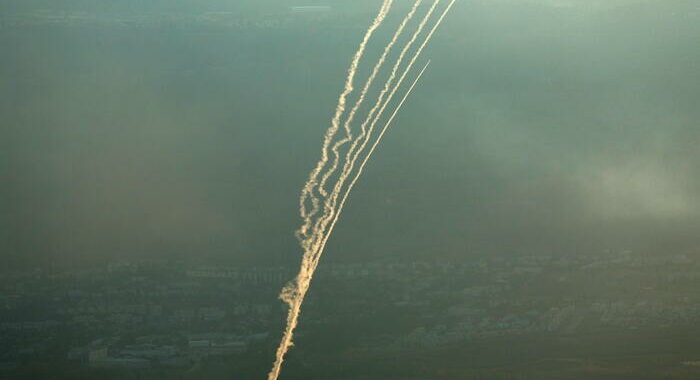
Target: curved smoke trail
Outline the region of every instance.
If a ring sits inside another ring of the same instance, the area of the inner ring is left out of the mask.
[[[405,75],[402,76],[400,81],[394,88],[386,102],[382,103],[384,97],[391,87],[400,66],[406,54],[422,31],[425,25],[441,0],[435,0],[421,21],[410,39],[405,45],[395,62],[390,74],[378,96],[376,103],[370,110],[367,116],[361,125],[361,132],[354,141],[346,154],[345,163],[341,174],[335,185],[330,197],[327,198],[324,207],[325,212],[322,218],[319,219],[314,227],[315,231],[322,231],[334,217],[335,209],[340,192],[348,177],[352,171],[354,164],[370,137],[374,126],[393,96],[396,90],[400,85]],[[373,119],[374,114],[383,103],[383,106],[376,118]],[[355,153],[357,146],[361,141],[364,141],[359,152]],[[368,134],[367,126],[370,122],[370,120],[375,120],[373,121]],[[405,73],[411,68],[409,67],[403,72]]]
[[[390,10],[393,0],[384,0],[380,9],[372,23],[366,32],[351,62],[343,91],[341,92],[331,124],[324,137],[322,149],[322,156],[316,167],[312,170],[307,181],[302,189],[300,200],[300,214],[304,221],[297,234],[301,241],[304,252],[299,274],[295,280],[283,289],[280,298],[289,304],[290,309],[288,313],[287,324],[281,341],[276,353],[275,361],[273,367],[268,375],[268,380],[276,380],[279,375],[284,356],[292,344],[293,331],[297,323],[301,305],[310,282],[312,262],[310,258],[313,254],[309,249],[309,245],[306,241],[307,230],[313,216],[319,209],[319,201],[312,193],[319,174],[328,160],[328,148],[339,127],[340,117],[345,109],[346,97],[353,89],[353,80],[367,44],[372,34],[381,24]],[[312,211],[306,211],[306,199],[312,195]]]
[[[328,148],[333,138],[339,127],[340,118],[345,109],[346,98],[353,90],[353,80],[367,44],[370,38],[374,32],[381,24],[390,10],[393,0],[384,0],[380,9],[373,22],[366,32],[351,62],[346,79],[344,88],[339,97],[334,116],[331,121],[331,126],[327,131],[324,137],[322,149],[322,156],[316,167],[311,172],[309,178],[302,189],[302,194],[300,198],[300,213],[304,221],[303,226],[299,229],[298,236],[305,236],[312,217],[319,210],[318,201],[315,197],[312,200],[312,209],[309,213],[306,208],[306,201],[309,195],[311,195],[319,174],[322,170],[328,160]]]
[[[333,164],[323,176],[319,184],[319,191],[325,193],[325,184],[338,167],[340,157],[339,148],[348,142],[353,138],[350,126],[354,118],[355,114],[363,102],[369,89],[386,59],[386,58],[403,31],[407,23],[411,20],[422,0],[416,0],[409,12],[398,27],[389,43],[386,45],[382,54],[375,65],[360,94],[358,99],[350,111],[344,123],[344,128],[346,132],[346,136],[342,139],[336,142],[332,148],[334,157]]]
[[[327,232],[319,249],[322,253],[330,236],[343,209],[350,192],[356,183],[363,171],[366,164],[378,145],[389,126],[407,98],[431,62],[429,60],[422,69],[401,100],[395,109],[375,141],[360,165],[353,179],[349,185],[340,202],[337,209],[337,212]],[[313,270],[318,264],[318,258],[314,264]]]
[[[324,198],[323,213],[314,224],[312,219],[320,210],[320,201],[313,193],[318,181],[318,177],[328,161],[328,149],[340,125],[340,118],[345,110],[346,97],[353,89],[352,82],[361,58],[370,36],[379,26],[386,16],[392,4],[392,0],[384,0],[383,4],[354,56],[349,69],[344,89],[340,96],[332,122],[324,137],[321,159],[311,173],[301,192],[300,201],[300,213],[303,220],[302,226],[297,232],[303,251],[299,274],[282,289],[280,298],[289,305],[287,321],[272,369],[268,375],[268,380],[278,380],[285,354],[292,345],[293,334],[298,321],[302,304],[324,249],[342,211],[350,192],[360,176],[367,162],[398,112],[427,68],[429,63],[424,66],[396,107],[361,163],[351,182],[343,195],[340,204],[336,207],[337,200],[344,183],[349,177],[356,162],[370,139],[375,125],[417,59],[439,25],[456,0],[451,1],[413,56],[386,100],[382,102],[384,96],[390,87],[405,53],[418,35],[439,1],[435,1],[414,35],[402,52],[373,109],[375,112],[381,103],[380,111],[373,117],[370,113],[362,126],[362,139],[352,140],[350,124],[355,113],[383,62],[405,25],[412,16],[421,0],[417,0],[408,16],[407,15],[377,63],[349,117],[344,126],[353,148],[362,140],[361,147],[353,154],[351,149],[346,156],[342,172],[330,195],[321,185],[318,189],[319,195]],[[306,210],[306,201],[311,198],[312,210]],[[326,173],[323,178],[323,184],[330,175]],[[369,129],[365,130],[367,123],[372,120]],[[332,170],[338,168],[335,160]],[[336,145],[333,150],[336,155]],[[337,153],[336,160],[340,159]]]
[[[441,23],[452,7],[456,0],[452,0],[442,13],[413,56],[381,108],[373,120],[367,132],[368,136],[363,142],[351,160],[345,162],[349,167],[348,176],[361,153],[365,149],[374,128],[389,103],[407,75]],[[326,232],[324,237],[320,240],[314,248],[316,252],[313,268],[315,270],[321,255],[339,217],[345,202],[351,190],[364,167],[364,163],[369,159],[366,156],[363,164],[350,185],[344,194],[343,199],[338,207],[333,206],[331,213],[336,214],[332,216],[332,221]],[[323,233],[329,220],[321,220],[322,225],[319,231]],[[339,180],[337,184],[338,190],[342,187],[343,183]],[[383,136],[388,124],[386,124],[380,136]],[[378,141],[376,141],[372,149],[369,154],[373,151]],[[342,182],[346,181],[343,177]],[[440,0],[435,0],[436,3]]]
[[[348,167],[348,175],[352,170],[355,163],[360,155],[364,150],[368,142],[376,124],[380,119],[385,109],[401,85],[406,76],[410,71],[412,67],[421,54],[423,50],[427,45],[435,32],[451,9],[456,0],[451,0],[431,29],[409,62],[392,90],[384,103],[372,121],[368,130],[367,131],[367,138],[364,140],[351,160],[347,161],[346,164]],[[349,189],[345,191],[345,199],[349,193]],[[388,127],[386,124],[384,130]],[[339,183],[341,187],[344,184]],[[378,100],[377,105],[379,104],[380,100]],[[436,0],[435,3],[440,1]],[[337,220],[337,217],[333,219]]]

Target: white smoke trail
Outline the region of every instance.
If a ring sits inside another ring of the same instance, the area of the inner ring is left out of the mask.
[[[325,135],[321,159],[311,174],[302,191],[300,202],[300,213],[305,222],[298,232],[303,250],[303,254],[299,272],[295,280],[284,287],[280,296],[290,307],[287,317],[287,322],[282,339],[276,353],[276,357],[272,369],[268,375],[268,380],[277,380],[286,353],[293,344],[292,339],[294,330],[297,324],[302,304],[310,285],[311,280],[327,242],[335,226],[351,190],[354,186],[366,164],[388,127],[427,68],[428,64],[424,66],[394,111],[361,164],[355,176],[345,192],[337,210],[329,209],[328,193],[320,187],[318,192],[325,198],[323,220],[329,215],[333,216],[331,225],[326,232],[327,220],[322,223],[318,230],[315,226],[309,237],[308,231],[313,215],[319,211],[318,199],[313,196],[313,190],[317,182],[318,176],[328,160],[328,147],[339,127],[339,120],[345,108],[345,98],[352,90],[352,79],[359,63],[359,59],[368,39],[368,34],[379,26],[391,6],[391,0],[385,0],[375,21],[366,34],[364,39],[353,60],[344,91],[341,95],[331,126]],[[367,137],[359,150],[352,158],[351,167],[358,158],[370,138],[371,131],[387,105],[436,29],[442,21],[444,17],[456,0],[452,0],[411,60],[377,115],[373,120],[367,133]],[[314,210],[307,212],[305,202],[311,196]],[[339,193],[337,183],[331,196],[336,200]],[[345,131],[349,132],[349,122]],[[347,180],[347,174],[342,181]],[[431,10],[436,6],[437,0]]]
[[[366,164],[378,145],[398,112],[430,64],[429,60],[419,73],[393,112],[380,132],[377,138],[361,163],[354,177],[345,192],[338,206],[333,220],[329,227],[318,250],[322,253],[342,211],[349,195],[352,189],[361,175]],[[312,273],[318,265],[319,254],[313,264]]]
[[[302,237],[306,235],[312,216],[319,211],[318,199],[312,198],[312,209],[309,213],[306,208],[306,200],[312,193],[317,181],[317,177],[324,167],[328,160],[328,148],[333,138],[339,127],[340,118],[345,109],[346,98],[353,90],[353,81],[360,61],[364,53],[367,43],[374,32],[381,24],[390,10],[393,0],[384,0],[380,9],[373,22],[367,30],[351,62],[346,79],[344,88],[339,97],[334,116],[331,121],[331,126],[327,131],[324,137],[323,144],[321,152],[322,156],[317,165],[311,172],[307,181],[302,189],[300,200],[300,214],[304,221],[298,232],[298,236]]]
[[[314,227],[314,231],[323,231],[334,216],[335,207],[340,192],[352,170],[360,152],[354,154],[358,144],[363,141],[362,148],[363,150],[370,136],[377,119],[381,116],[386,106],[393,96],[400,82],[391,93],[389,97],[372,124],[370,128],[369,134],[367,134],[367,126],[373,118],[374,114],[381,105],[384,97],[389,90],[396,76],[398,70],[407,52],[416,40],[422,31],[425,25],[441,0],[435,0],[421,21],[413,34],[400,53],[392,69],[390,74],[378,96],[376,103],[370,110],[367,116],[361,125],[361,132],[354,141],[346,154],[344,167],[335,185],[330,197],[327,197],[324,207],[325,212],[322,218],[318,219]],[[410,67],[403,72],[405,73],[408,71]],[[405,74],[400,78],[403,80]]]
[[[369,111],[367,116],[361,125],[361,133],[353,143],[346,156],[346,166],[351,160],[351,154],[354,150],[358,142],[361,141],[366,133],[366,127],[379,106],[381,105],[383,98],[389,90],[400,66],[407,52],[416,40],[422,31],[425,25],[441,0],[435,0],[419,24],[409,41],[405,45],[398,57],[384,86],[379,95],[375,104]]]
[[[407,65],[402,74],[379,111],[373,120],[367,132],[367,136],[364,140],[351,160],[345,162],[349,169],[346,176],[350,173],[359,156],[365,148],[376,124],[408,73],[419,56],[432,37],[432,36],[449,12],[456,0],[452,0],[444,10],[427,35]],[[332,218],[332,225],[333,227],[339,217],[340,207],[335,207],[335,199],[327,199],[326,204],[332,204],[331,211],[323,215],[325,216],[316,224],[319,224],[318,230],[322,233],[326,230],[328,222]],[[322,252],[333,228],[329,227],[324,238],[317,242],[313,250],[316,252]],[[346,178],[341,178],[336,185],[332,197],[336,197]],[[313,267],[316,267],[321,254],[316,254]],[[346,191],[345,199],[350,192]]]
[[[340,118],[345,109],[346,97],[353,89],[353,81],[361,58],[372,34],[381,24],[390,10],[393,0],[384,0],[380,9],[373,22],[366,32],[351,62],[344,88],[339,97],[338,103],[330,127],[325,134],[322,149],[322,156],[316,167],[311,172],[309,178],[302,189],[300,200],[300,214],[304,221],[297,235],[300,239],[304,250],[300,271],[295,280],[284,288],[280,297],[289,304],[290,308],[287,319],[287,325],[284,332],[283,337],[277,350],[274,364],[268,376],[268,380],[274,380],[278,378],[285,355],[292,343],[293,331],[297,324],[300,308],[309,285],[312,273],[312,261],[313,252],[309,250],[306,234],[313,215],[319,211],[319,201],[312,193],[319,174],[328,160],[328,147],[339,127]],[[306,200],[312,195],[312,209],[309,213],[306,209]]]
[[[316,255],[312,258],[305,255],[302,262],[302,269],[299,274],[297,280],[297,288],[285,287],[281,296],[282,299],[289,304],[290,308],[288,315],[288,321],[282,341],[277,351],[277,355],[283,355],[289,347],[293,345],[292,341],[293,331],[297,323],[302,303],[309,286],[320,257],[328,239],[344,205],[350,191],[357,181],[366,163],[378,144],[386,130],[426,70],[430,62],[428,61],[409,88],[389,119],[378,139],[374,144],[361,164],[358,172],[351,183],[340,204],[332,224],[327,234],[323,236],[322,243]],[[277,366],[273,368],[274,376],[272,371],[268,376],[268,380],[276,380],[281,368]],[[308,251],[310,254],[314,251]]]
[[[382,54],[373,68],[371,73],[366,82],[356,102],[350,111],[344,124],[344,128],[346,133],[345,137],[336,142],[332,148],[332,152],[334,156],[333,164],[323,176],[319,184],[319,192],[326,195],[325,188],[326,183],[338,167],[340,157],[339,148],[348,142],[352,140],[352,132],[350,126],[354,118],[355,114],[363,102],[369,89],[391,50],[403,31],[407,23],[411,20],[422,0],[416,0],[411,9],[399,25],[392,38],[385,47]]]
[[[380,120],[381,116],[405,78],[420,55],[431,39],[433,35],[444,19],[444,18],[449,12],[456,0],[451,0],[451,1],[435,23],[428,34],[407,65],[399,79],[379,111],[375,116],[367,132],[368,137],[363,142],[359,149],[355,152],[355,156],[349,161],[350,169],[351,170],[358,157],[362,152],[368,142],[375,125]]]
[[[367,132],[367,138],[365,139],[353,158],[349,162],[349,169],[351,170],[358,157],[362,152],[368,142],[375,125],[380,120],[381,116],[405,78],[420,55],[431,39],[433,35],[449,12],[456,0],[451,0],[451,1],[435,23],[432,28],[407,65],[399,79],[379,111],[375,116]],[[437,3],[440,0],[436,0]]]

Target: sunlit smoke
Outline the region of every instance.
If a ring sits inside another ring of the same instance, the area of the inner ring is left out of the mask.
[[[384,97],[389,90],[400,66],[406,54],[422,31],[425,25],[441,0],[435,0],[430,8],[427,12],[410,39],[405,45],[395,62],[390,74],[378,96],[376,103],[370,110],[361,125],[361,132],[354,141],[346,154],[345,163],[341,174],[333,189],[331,196],[327,197],[324,208],[327,212],[317,221],[316,230],[323,230],[334,217],[336,203],[341,190],[352,170],[355,162],[371,136],[371,131],[387,105],[400,85],[401,81],[395,86],[386,102],[383,102]],[[371,120],[375,120],[372,125],[368,134],[367,127]],[[376,118],[373,117],[381,105],[382,107]],[[362,141],[361,149],[356,152],[357,146]],[[404,73],[411,69],[408,66]],[[401,79],[405,78],[404,74]]]
[[[302,190],[302,194],[300,198],[300,213],[304,221],[299,233],[300,235],[304,236],[311,218],[319,210],[318,201],[315,197],[312,201],[312,209],[310,213],[306,209],[306,202],[307,198],[312,192],[317,180],[318,175],[323,169],[328,160],[328,148],[333,138],[339,127],[340,118],[345,109],[346,98],[353,90],[353,80],[367,44],[373,33],[381,24],[390,10],[393,0],[384,0],[380,9],[373,22],[366,32],[351,62],[346,79],[344,88],[339,97],[334,116],[331,121],[331,126],[327,131],[324,137],[323,144],[321,152],[322,156],[317,165],[311,172],[307,181]]]
[[[452,0],[445,9],[433,26],[407,65],[396,84],[372,121],[367,132],[367,136],[352,158],[346,161],[346,169],[336,184],[333,193],[326,201],[325,210],[329,210],[317,223],[316,229],[322,236],[326,230],[324,238],[317,242],[313,249],[317,252],[314,267],[317,265],[320,255],[325,247],[326,242],[333,228],[332,226],[327,228],[329,221],[333,226],[338,219],[341,208],[334,205],[344,183],[351,172],[355,163],[365,148],[370,138],[374,128],[381,116],[417,59],[420,55],[445,17],[452,7],[456,0]],[[436,0],[431,8],[431,12],[439,0]],[[347,189],[345,195],[349,193]],[[347,195],[343,196],[347,199]]]
[[[375,64],[355,104],[351,109],[344,124],[346,136],[333,145],[332,150],[334,157],[333,164],[324,173],[323,171],[329,160],[328,150],[340,125],[340,120],[345,110],[347,96],[353,91],[353,80],[365,49],[372,34],[382,23],[391,8],[392,0],[385,0],[352,59],[343,91],[341,93],[331,124],[324,137],[321,158],[310,174],[309,178],[303,187],[300,198],[300,215],[303,223],[297,233],[303,252],[299,274],[282,289],[280,298],[289,305],[286,325],[268,380],[277,380],[286,353],[293,344],[293,336],[299,317],[302,304],[323,251],[344,206],[349,194],[362,172],[367,162],[395,117],[427,68],[429,63],[424,66],[397,105],[368,152],[362,159],[361,163],[351,182],[343,194],[340,204],[336,207],[337,200],[345,183],[352,173],[354,167],[372,136],[373,129],[415,62],[456,0],[452,0],[445,9],[410,60],[396,83],[392,85],[404,57],[421,32],[440,0],[435,0],[396,60],[389,76],[374,105],[362,123],[360,136],[353,138],[351,124],[390,51],[402,32],[421,4],[422,0],[416,0],[413,6],[400,24],[393,36],[384,48],[383,53]],[[339,147],[348,142],[353,142],[346,156],[342,171],[335,183],[330,194],[323,188],[340,163]],[[306,210],[309,199],[312,206],[312,210]],[[317,216],[322,207],[324,212]]]
[[[429,60],[424,66],[401,100],[380,132],[378,136],[360,165],[359,168],[345,192],[337,208],[337,211],[333,220],[331,223],[319,249],[321,251],[324,249],[327,242],[343,209],[349,195],[352,189],[361,175],[367,162],[373,153],[398,112],[431,62]],[[314,268],[318,265],[318,261],[316,261]]]
[[[400,36],[403,30],[415,13],[422,0],[417,0],[409,12],[398,27],[389,43],[386,45],[382,54],[375,65],[361,92],[359,97],[350,111],[344,123],[344,128],[347,135],[343,138],[336,142],[332,148],[334,158],[332,166],[323,176],[319,186],[319,191],[325,194],[325,184],[337,168],[340,158],[339,148],[343,145],[352,140],[351,124],[357,111],[362,104],[368,91],[392,48]],[[397,64],[401,62],[398,60]]]

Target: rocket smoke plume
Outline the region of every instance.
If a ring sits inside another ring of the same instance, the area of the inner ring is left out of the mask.
[[[394,110],[363,160],[353,179],[345,191],[340,203],[337,207],[335,203],[344,183],[347,179],[359,157],[368,142],[374,127],[386,107],[428,42],[451,8],[456,0],[451,1],[435,23],[423,42],[413,56],[393,89],[372,122],[367,133],[367,137],[352,158],[346,161],[347,168],[341,176],[331,196],[331,204],[334,214],[332,222],[325,230],[325,235],[317,249],[319,253],[316,257],[315,265],[318,265],[318,260],[325,247],[326,243],[332,232],[347,199],[350,193],[363,171],[366,164],[408,96],[428,66],[429,62],[425,65],[404,96]],[[386,89],[395,74],[396,68],[395,66],[387,82]],[[435,0],[435,2],[431,8],[428,15],[430,14],[439,0]],[[381,95],[375,106],[376,108],[381,101]],[[348,155],[348,158],[352,152],[352,146]],[[364,132],[365,122],[362,127]],[[400,61],[403,55],[399,56]],[[371,112],[368,118],[371,118]],[[423,24],[422,22],[419,29]],[[412,39],[409,44],[414,40]]]
[[[334,156],[333,166],[325,173],[319,185],[319,191],[323,194],[327,194],[324,189],[325,184],[338,167],[340,157],[339,148],[346,143],[352,140],[352,135],[351,124],[357,111],[363,102],[369,89],[396,41],[397,41],[406,25],[415,13],[422,0],[417,0],[410,11],[401,23],[390,41],[385,47],[383,52],[378,61],[375,65],[361,92],[359,97],[355,104],[350,111],[344,124],[344,128],[346,132],[346,137],[335,143],[332,149]]]
[[[331,122],[331,126],[327,131],[324,137],[322,152],[322,156],[317,165],[311,172],[308,180],[302,189],[302,193],[300,199],[300,213],[305,222],[299,230],[303,234],[310,222],[310,218],[318,211],[318,200],[313,198],[313,209],[310,213],[306,211],[305,202],[310,193],[312,192],[319,174],[323,169],[328,160],[328,148],[333,138],[339,127],[340,122],[340,118],[345,109],[346,97],[353,89],[353,80],[367,44],[374,31],[380,26],[391,7],[393,0],[384,0],[380,9],[372,24],[366,32],[353,58],[349,69],[344,88],[339,97],[335,112]]]
[[[376,137],[373,136],[374,127],[381,119],[383,113],[432,36],[456,0],[450,1],[422,41],[401,73],[398,80],[394,82],[404,57],[421,33],[440,0],[434,0],[396,59],[375,104],[368,112],[361,124],[361,130],[357,137],[353,135],[352,122],[381,68],[403,31],[424,0],[416,0],[384,48],[383,52],[374,66],[349,114],[345,116],[345,136],[334,143],[334,139],[340,127],[348,96],[353,90],[354,78],[365,50],[374,31],[380,27],[390,10],[394,0],[384,0],[371,25],[366,32],[353,58],[329,128],[324,136],[320,159],[302,189],[299,202],[302,225],[296,233],[303,251],[300,268],[297,276],[283,288],[280,297],[289,307],[286,324],[268,380],[278,380],[285,355],[292,345],[293,334],[298,322],[302,304],[322,254],[350,193],[369,159],[396,115],[428,66],[429,61],[421,70],[398,103]],[[330,193],[323,187],[331,178],[333,173],[342,163],[342,169],[335,183],[330,184]],[[339,148],[346,143],[351,143],[342,161]],[[333,155],[333,163],[326,169],[329,158],[329,147]],[[370,150],[363,155],[364,149],[371,141]],[[350,184],[346,186],[346,181],[351,178]],[[359,165],[355,170],[358,159]]]
[[[441,21],[442,17],[435,24],[433,28],[411,60],[398,81],[389,94],[389,97],[383,102],[384,97],[389,90],[400,66],[406,54],[419,35],[438,4],[440,0],[436,0],[427,12],[410,39],[405,45],[395,62],[390,74],[378,96],[376,103],[369,111],[365,119],[361,125],[361,132],[353,142],[346,155],[344,167],[339,179],[336,183],[332,193],[326,200],[325,208],[328,212],[324,213],[324,217],[320,219],[317,226],[317,230],[325,228],[331,220],[338,220],[331,213],[338,215],[340,211],[336,207],[336,203],[339,195],[345,182],[352,171],[355,163],[370,139],[374,128],[389,103],[422,50]],[[328,230],[327,237],[333,228],[332,224]],[[371,119],[372,122],[368,131],[367,126]],[[326,244],[322,241],[321,245],[322,247]],[[323,187],[323,181],[319,187]],[[375,114],[380,107],[379,113]],[[356,147],[361,143],[359,149]],[[445,12],[449,10],[449,5]]]

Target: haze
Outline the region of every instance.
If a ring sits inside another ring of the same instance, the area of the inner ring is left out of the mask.
[[[271,265],[295,263],[300,254],[294,237],[298,191],[317,157],[320,137],[327,127],[347,64],[377,2],[201,1],[128,2],[48,1],[0,2],[0,85],[2,205],[0,251],[4,262],[17,267],[44,265],[70,266],[128,258],[195,258],[214,262]],[[426,53],[434,62],[365,172],[327,249],[329,261],[353,262],[380,257],[399,259],[490,257],[495,255],[560,254],[626,249],[661,256],[671,252],[698,252],[700,223],[699,68],[700,9],[695,1],[620,1],[460,1]],[[317,12],[292,12],[296,5],[329,5]],[[376,59],[381,47],[370,48],[368,60]]]

